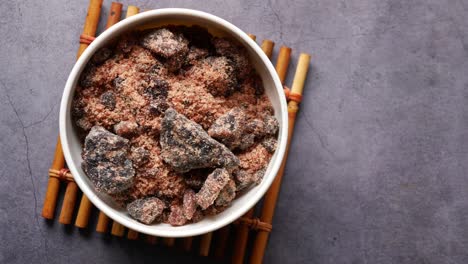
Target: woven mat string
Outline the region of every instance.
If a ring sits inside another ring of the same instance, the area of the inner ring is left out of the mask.
[[[260,219],[256,218],[251,218],[253,219],[242,217],[236,221],[237,224],[241,224],[246,225],[252,229],[253,230],[260,230],[268,232],[271,232],[272,228],[272,225],[268,223],[260,221]]]
[[[294,101],[298,103],[300,103],[302,100],[302,95],[298,93],[291,92],[290,88],[286,87],[288,86],[283,86],[283,90],[285,94],[286,99],[291,100],[289,101]]]
[[[95,37],[90,36],[85,34],[81,34],[80,37],[80,43],[83,44],[87,44],[87,45],[91,44],[91,42],[95,40]]]

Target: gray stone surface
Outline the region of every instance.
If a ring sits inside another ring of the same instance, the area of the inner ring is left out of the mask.
[[[293,47],[293,67],[300,51],[311,52],[313,58],[280,199],[274,221],[274,227],[265,258],[265,263],[468,263],[468,0],[425,0],[271,1],[137,1],[127,1],[146,8],[183,7],[200,9],[224,17],[246,31],[256,33],[259,39],[269,38]],[[82,232],[74,228],[65,228],[57,222],[48,223],[40,217],[50,163],[58,131],[58,105],[66,79],[73,64],[87,4],[87,0],[69,1],[41,1],[0,1],[0,8],[0,145],[0,263],[112,263],[143,262],[171,263],[190,260],[179,253],[113,238],[104,238],[93,232]],[[105,1],[104,11],[108,10],[111,1]]]

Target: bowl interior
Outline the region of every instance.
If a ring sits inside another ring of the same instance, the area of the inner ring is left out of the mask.
[[[68,165],[80,188],[97,207],[111,218],[128,227],[140,232],[152,235],[167,237],[179,237],[196,235],[212,231],[232,222],[243,214],[257,202],[270,186],[277,172],[285,150],[287,130],[287,111],[284,96],[280,95],[282,87],[273,67],[256,43],[249,39],[247,35],[231,24],[217,17],[198,11],[183,9],[161,9],[145,12],[120,22],[102,34],[92,43],[79,59],[72,71],[67,82],[62,100],[60,118],[60,133],[64,154]],[[261,77],[267,94],[273,106],[276,117],[281,125],[278,137],[278,147],[270,162],[262,182],[234,200],[229,208],[216,216],[206,217],[200,222],[178,227],[173,227],[167,224],[144,225],[129,217],[124,210],[116,206],[110,198],[95,191],[93,185],[83,171],[81,167],[81,153],[82,145],[79,139],[77,131],[73,124],[70,112],[74,92],[79,76],[90,58],[94,52],[125,32],[137,29],[150,28],[169,24],[188,25],[199,25],[209,30],[215,36],[228,36],[237,40],[247,49],[250,59],[258,73]]]

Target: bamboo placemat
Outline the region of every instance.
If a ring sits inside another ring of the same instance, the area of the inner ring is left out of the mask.
[[[269,235],[272,229],[272,222],[288,154],[296,117],[301,99],[310,61],[310,55],[302,52],[299,57],[291,89],[285,88],[285,95],[288,100],[288,117],[289,127],[286,153],[277,176],[263,199],[259,217],[255,216],[254,207],[234,223],[218,230],[213,233],[209,233],[194,237],[176,239],[172,238],[160,238],[140,234],[133,230],[128,229],[118,223],[113,221],[100,211],[95,230],[101,233],[107,233],[132,240],[143,239],[152,245],[157,243],[170,247],[178,247],[187,252],[195,252],[202,256],[214,257],[224,262],[241,263],[245,261],[256,264],[262,262]],[[78,228],[89,228],[89,222],[93,206],[89,199],[83,194],[77,212],[75,213],[77,199],[80,191],[66,167],[59,137],[57,143],[55,153],[49,173],[49,179],[42,214],[43,218],[54,220],[56,206],[59,199],[60,188],[65,187],[65,192],[63,196],[62,207],[60,211],[59,222],[66,225],[74,224]],[[98,24],[101,14],[102,0],[90,0],[83,30],[77,55],[78,58],[92,41],[96,35]],[[276,65],[276,70],[283,85],[287,75],[292,50],[288,47],[282,45],[279,50]],[[106,29],[119,22],[123,8],[122,3],[112,2],[107,19]],[[270,59],[274,49],[275,43],[270,40],[264,40],[261,44],[262,49]],[[139,8],[135,6],[127,6],[126,18],[140,12]],[[255,35],[249,34],[252,39],[256,40]],[[73,223],[73,217],[76,213],[76,216]]]

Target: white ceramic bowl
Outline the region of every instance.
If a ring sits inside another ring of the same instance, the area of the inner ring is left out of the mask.
[[[283,94],[283,88],[273,66],[268,58],[257,44],[238,28],[225,20],[210,14],[188,9],[169,8],[149,11],[133,16],[118,23],[97,37],[81,56],[73,68],[66,83],[61,103],[60,114],[60,137],[65,158],[69,168],[80,188],[93,204],[109,217],[127,227],[142,233],[156,236],[169,237],[181,237],[198,235],[218,229],[236,220],[257,203],[269,188],[276,175],[285,152],[286,146],[288,125],[287,118],[287,105]],[[269,164],[262,182],[234,200],[228,209],[215,216],[205,218],[199,222],[178,227],[174,227],[167,224],[144,225],[129,217],[125,210],[119,208],[106,196],[97,192],[81,167],[82,160],[81,155],[82,145],[78,137],[76,129],[73,125],[70,110],[76,84],[83,69],[90,58],[99,48],[103,47],[113,39],[125,32],[137,29],[156,27],[170,24],[189,25],[198,25],[206,28],[215,36],[228,36],[237,40],[247,49],[250,59],[263,81],[266,93],[271,101],[280,126],[278,138],[278,147]]]

